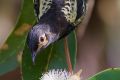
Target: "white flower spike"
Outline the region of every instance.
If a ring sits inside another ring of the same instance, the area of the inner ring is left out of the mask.
[[[64,70],[56,69],[58,70],[51,70],[48,72],[44,74],[43,75],[40,79],[41,80],[80,80],[80,75],[82,71],[83,70],[81,70],[75,74],[69,73],[68,71]]]

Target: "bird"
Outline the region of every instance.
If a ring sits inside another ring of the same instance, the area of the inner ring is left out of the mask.
[[[86,4],[85,0],[33,0],[34,6],[34,10],[37,22],[35,23],[28,33],[27,40],[27,44],[31,52],[32,60],[34,63],[37,53],[42,51],[46,48],[51,44],[52,44],[57,41],[65,37],[75,29],[83,20],[85,16],[86,12]]]

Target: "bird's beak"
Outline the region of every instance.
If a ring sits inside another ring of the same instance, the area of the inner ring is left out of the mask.
[[[42,48],[43,47],[39,45],[38,49],[37,50],[37,51],[32,52],[32,62],[35,63],[36,56],[38,52],[41,52]]]
[[[32,62],[35,63],[36,54],[38,53],[34,52],[32,54]]]

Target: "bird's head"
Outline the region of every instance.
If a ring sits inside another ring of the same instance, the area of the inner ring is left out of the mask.
[[[30,48],[32,56],[32,61],[35,62],[35,58],[38,52],[40,52],[44,49],[50,44],[56,40],[56,34],[52,33],[50,30],[50,29],[49,25],[42,24],[38,24],[36,25],[32,28],[28,34],[27,41],[28,47]]]

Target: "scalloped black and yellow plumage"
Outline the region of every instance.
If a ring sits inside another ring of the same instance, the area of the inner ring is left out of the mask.
[[[38,51],[40,51],[45,48],[52,43],[66,36],[73,30],[74,30],[77,25],[80,24],[85,15],[86,9],[86,5],[85,0],[34,0],[34,4],[35,14],[37,19],[37,23],[30,31],[28,35],[27,42],[30,49],[32,53],[33,62],[34,60],[36,55]]]

